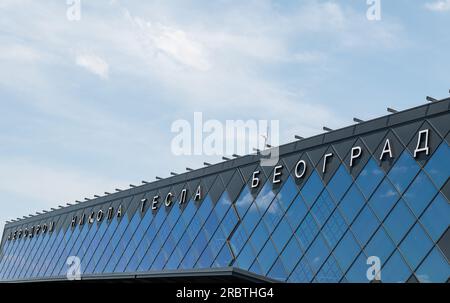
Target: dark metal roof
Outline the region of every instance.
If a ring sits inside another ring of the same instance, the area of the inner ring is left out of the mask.
[[[425,104],[409,109],[370,120],[343,128],[321,134],[308,138],[279,146],[279,155],[284,156],[292,153],[327,144],[354,136],[358,136],[370,133],[380,129],[396,126],[412,121],[431,117],[450,111],[450,97],[439,101]],[[251,154],[194,170],[160,180],[138,186],[132,188],[93,199],[74,205],[58,209],[39,215],[37,215],[6,224],[4,230],[11,228],[45,220],[46,219],[82,209],[95,206],[107,202],[128,197],[134,195],[152,191],[172,185],[219,173],[245,165],[258,162],[261,156],[256,154]]]

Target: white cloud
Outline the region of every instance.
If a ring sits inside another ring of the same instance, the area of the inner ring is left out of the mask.
[[[109,66],[107,62],[99,56],[91,54],[80,54],[82,55],[77,55],[76,60],[76,64],[82,67],[83,67],[92,73],[99,76],[103,79],[107,79],[108,78],[109,70]]]
[[[426,3],[425,6],[428,10],[433,11],[439,12],[450,11],[450,0],[441,0],[433,2],[429,3]]]
[[[210,62],[208,61],[205,47],[200,42],[196,41],[187,33],[183,30],[168,26],[163,25],[159,23],[154,24],[149,21],[145,21],[138,17],[131,17],[127,12],[127,16],[135,24],[143,41],[141,41],[143,45],[151,48],[157,51],[156,55],[160,52],[168,56],[172,59],[179,63],[201,71],[206,71],[210,69]]]

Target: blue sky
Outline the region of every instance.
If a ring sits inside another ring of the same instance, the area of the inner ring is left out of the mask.
[[[81,21],[68,21],[66,14],[68,7],[66,1],[0,0],[0,93],[1,114],[0,125],[0,230],[6,220],[109,191],[158,176],[168,176],[170,171],[183,171],[185,167],[200,167],[203,161],[218,162],[220,157],[176,156],[171,153],[171,123],[177,119],[192,120],[194,111],[201,111],[206,119],[280,119],[281,143],[289,142],[295,134],[307,136],[319,133],[324,125],[335,128],[349,125],[354,115],[367,120],[384,114],[387,106],[402,109],[423,104],[426,96],[447,97],[449,88],[450,0],[407,1],[403,0],[381,0],[381,21],[368,21],[366,0],[242,1],[155,1],[81,0]]]

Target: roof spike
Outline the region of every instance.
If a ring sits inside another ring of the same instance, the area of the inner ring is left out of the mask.
[[[388,112],[394,114],[399,112],[395,109],[388,107],[387,110]]]
[[[440,101],[430,96],[426,96],[426,100],[430,102],[437,102]]]

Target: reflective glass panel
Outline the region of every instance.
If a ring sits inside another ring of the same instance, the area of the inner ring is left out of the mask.
[[[308,180],[301,190],[301,193],[305,201],[309,207],[311,207],[322,190],[323,188],[323,184],[319,176],[315,170],[314,170],[308,179]]]
[[[376,162],[373,158],[371,158],[359,175],[356,181],[359,187],[366,198],[369,198],[377,186],[381,181],[384,175],[383,171],[380,168]]]
[[[429,161],[425,167],[425,169],[432,179],[436,185],[439,190],[449,177],[450,175],[450,148],[448,144],[444,141],[434,153]]]
[[[419,217],[435,196],[437,192],[437,190],[426,174],[422,171],[416,178],[407,191],[403,196],[408,205],[415,215]]]
[[[440,194],[439,194],[424,213],[420,219],[425,228],[435,242],[440,238],[443,233],[448,227],[450,224],[450,203]]]
[[[398,200],[399,199],[399,195],[397,191],[388,179],[385,179],[378,188],[373,195],[369,201],[370,205],[380,220],[384,220],[388,213],[393,207]]]
[[[426,234],[421,226],[417,223],[408,234],[406,238],[402,242],[400,246],[400,250],[408,263],[412,269],[415,269],[423,259],[429,251],[433,245],[432,241],[430,239]]]
[[[398,251],[396,251],[382,268],[381,277],[381,282],[394,283],[399,283],[406,282],[411,275],[411,270],[405,262]]]
[[[445,259],[445,258],[441,253],[437,247],[435,247],[420,266],[418,270],[416,271],[416,275],[419,281],[423,283],[441,283],[446,282],[450,275],[450,267],[449,263]]]
[[[410,184],[420,169],[417,163],[409,153],[407,150],[405,150],[390,171],[388,175],[389,178],[400,193],[403,193]]]
[[[351,228],[356,237],[363,246],[366,244],[369,239],[373,234],[378,227],[379,226],[379,222],[370,208],[366,206],[356,219]]]
[[[356,185],[353,185],[347,193],[342,201],[339,206],[339,208],[347,222],[349,225],[354,220],[356,216],[362,208],[364,206],[365,202],[364,198],[361,193],[358,189]]]
[[[327,185],[327,188],[332,195],[335,200],[336,201],[337,201],[341,200],[344,194],[350,186],[352,183],[352,178],[348,172],[347,171],[344,165],[341,165]]]
[[[412,226],[415,222],[415,218],[409,209],[403,201],[404,200],[400,200],[397,204],[393,210],[389,215],[384,223],[384,225],[390,236],[394,241],[395,243],[399,243],[402,239],[406,233]]]

